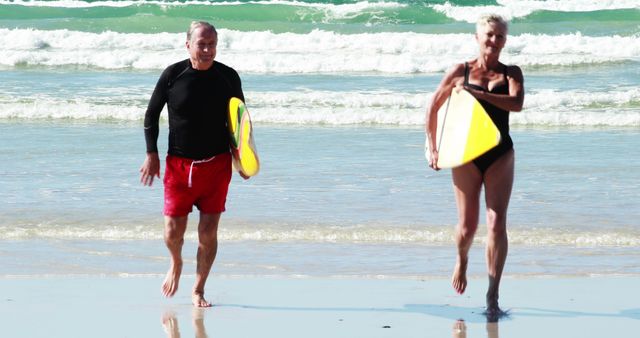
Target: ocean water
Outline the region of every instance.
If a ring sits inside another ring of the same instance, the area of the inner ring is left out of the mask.
[[[50,1],[0,0],[0,173],[0,276],[85,275],[163,275],[169,262],[162,238],[162,185],[159,180],[151,188],[140,186],[138,173],[145,151],[142,124],[145,108],[159,74],[168,65],[187,57],[184,32],[191,20],[209,20],[219,30],[218,60],[236,69],[241,77],[263,166],[260,174],[246,182],[234,176],[220,230],[220,250],[213,273],[218,275],[351,276],[398,278],[448,278],[455,258],[453,236],[457,216],[449,172],[429,170],[423,155],[424,115],[428,101],[448,66],[475,57],[474,22],[480,12],[499,12],[512,22],[502,61],[520,65],[525,75],[525,109],[510,116],[516,152],[516,180],[509,211],[510,252],[504,274],[514,276],[640,274],[640,9],[638,1],[528,1],[524,0],[396,1],[140,1]],[[484,276],[484,228],[481,224],[472,252],[470,275]],[[185,244],[186,274],[194,274],[197,214],[193,214]],[[166,116],[163,112],[159,149],[166,150]]]

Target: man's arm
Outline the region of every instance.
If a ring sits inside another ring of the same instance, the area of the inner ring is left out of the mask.
[[[144,125],[144,134],[145,138],[147,155],[143,164],[140,169],[141,177],[141,183],[146,186],[151,186],[153,182],[154,177],[160,178],[160,165],[157,145],[157,141],[159,134],[159,119],[163,108],[167,101],[168,70],[168,69],[163,72],[158,81],[150,100],[145,114]]]

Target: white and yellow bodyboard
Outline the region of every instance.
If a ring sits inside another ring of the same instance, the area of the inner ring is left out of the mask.
[[[257,174],[260,168],[260,164],[253,136],[252,125],[249,113],[244,103],[238,98],[234,97],[229,100],[228,115],[228,127],[230,135],[231,151],[233,159],[233,164],[234,168],[247,176],[253,176]]]
[[[464,90],[457,91],[454,89],[447,100],[438,111],[437,115],[438,119],[436,137],[436,144],[438,152],[437,167],[442,168],[453,168],[470,162],[499,144],[501,139],[500,132],[480,103],[468,92]],[[431,154],[428,139],[425,146],[425,155],[428,160]]]

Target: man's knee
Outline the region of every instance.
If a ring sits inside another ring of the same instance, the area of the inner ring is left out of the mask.
[[[183,241],[184,235],[186,229],[187,217],[165,217],[165,224],[164,237],[166,242],[171,243],[180,243]]]
[[[219,222],[220,214],[214,214],[210,215],[202,214],[198,228],[199,242],[205,244],[213,243],[217,241],[218,224]]]
[[[198,238],[200,243],[206,245],[208,245],[213,244],[217,242],[217,229],[214,231],[211,230],[207,231],[199,231],[199,235]]]

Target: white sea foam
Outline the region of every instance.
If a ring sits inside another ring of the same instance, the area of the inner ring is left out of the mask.
[[[329,22],[333,20],[348,19],[352,19],[365,12],[370,13],[374,11],[407,7],[408,5],[393,1],[362,1],[351,3],[338,4],[326,3],[318,3],[297,1],[277,0],[268,0],[266,1],[253,1],[248,3],[254,4],[275,5],[285,5],[289,6],[302,7],[319,10],[325,15],[322,21],[325,22]],[[310,13],[299,12],[299,14],[303,20],[305,15],[309,15]],[[227,4],[225,1],[218,4]]]
[[[37,119],[67,119],[90,120],[107,120],[111,119],[122,120],[139,120],[143,118],[146,106],[139,105],[139,106],[124,104],[101,104],[80,99],[67,100],[63,99],[41,98],[36,98],[29,100],[19,100],[14,102],[10,102],[0,99],[0,118]]]
[[[603,1],[599,0],[547,0],[543,1],[535,0],[497,0],[498,5],[486,6],[457,6],[449,3],[433,5],[431,6],[434,10],[438,11],[455,20],[475,23],[481,14],[488,13],[494,13],[499,14],[509,20],[516,18],[528,16],[534,12],[539,11],[572,12],[585,12],[605,10],[626,9],[631,9],[640,8],[640,3],[636,0],[607,0]]]
[[[376,124],[423,125],[426,106],[433,93],[417,93],[413,94],[386,92],[354,92],[337,95],[333,92],[315,92],[288,92],[256,93],[250,96],[251,112],[255,121],[271,123],[328,124]],[[636,88],[623,88],[614,93],[595,93],[584,91],[571,91],[559,92],[544,90],[527,94],[523,112],[511,114],[511,125],[585,126],[640,126],[640,110],[627,107],[640,105],[640,90]]]
[[[241,72],[266,73],[376,73],[407,74],[441,72],[449,68],[452,63],[475,57],[477,47],[472,34],[423,34],[408,32],[398,33],[342,34],[325,31],[315,30],[307,34],[260,32],[244,32],[221,29],[217,60],[228,63]],[[183,33],[131,34],[114,32],[92,33],[64,30],[0,29],[0,66],[10,67],[21,66],[83,66],[110,69],[162,69],[169,64],[186,57]],[[511,37],[503,53],[503,60],[508,63],[518,64],[524,67],[543,66],[567,66],[640,60],[640,36],[626,36],[592,37],[579,34],[568,34],[555,36],[524,34]]]
[[[130,7],[144,5],[155,5],[163,7],[161,8],[192,6],[192,5],[217,7],[222,6],[243,6],[250,5],[273,6],[289,6],[297,8],[297,14],[300,19],[304,20],[308,18],[312,21],[329,22],[336,20],[345,20],[352,19],[364,13],[371,14],[378,14],[383,15],[384,10],[407,7],[408,5],[393,1],[362,1],[351,3],[340,4],[324,3],[317,3],[298,1],[277,0],[251,1],[215,1],[201,0],[179,1],[145,0],[119,1],[97,1],[93,2],[70,0],[42,1],[20,0],[0,0],[0,5],[19,5],[27,7],[77,8],[111,7],[116,8]],[[316,16],[321,13],[321,17]]]
[[[64,0],[43,1],[33,0],[0,0],[0,5],[17,5],[33,7],[87,8],[94,7],[126,7],[144,4],[152,4],[164,6],[184,6],[197,5],[224,6],[254,4],[277,5],[287,5],[299,7],[306,7],[340,9],[346,12],[354,12],[368,8],[391,8],[404,7],[408,6],[398,1],[361,1],[344,4],[318,3],[291,0],[221,1],[196,0],[180,1],[145,0],[113,1],[94,1]],[[527,15],[536,10],[544,10],[566,12],[640,8],[640,4],[635,0],[508,0],[497,0],[497,6],[472,6],[475,12],[503,10],[506,14],[513,13],[526,13],[520,15]],[[442,4],[433,4],[432,7],[449,14],[454,10],[458,13],[469,12],[470,6],[459,6],[448,3]]]
[[[619,88],[617,91],[608,92],[570,91],[560,92],[552,90],[541,90],[527,95],[525,108],[522,113],[511,114],[511,123],[525,125],[572,126],[630,126],[635,127],[640,126],[640,88]]]
[[[429,245],[449,245],[453,242],[454,234],[453,227],[447,226],[436,227],[366,226],[339,227],[335,226],[307,225],[303,227],[269,226],[262,225],[258,228],[234,225],[228,228],[221,228],[219,238],[224,241],[295,242],[308,243],[370,243],[400,245],[406,244]],[[36,226],[0,226],[0,240],[51,239],[118,240],[159,240],[163,238],[162,229],[155,226],[69,226],[57,224],[40,224]],[[536,247],[553,246],[598,247],[629,247],[640,246],[640,233],[626,230],[613,230],[587,231],[529,228],[531,229],[512,229],[509,233],[510,244]],[[189,230],[184,237],[192,241],[197,240],[197,232]],[[487,241],[483,234],[478,234],[476,241],[480,243]]]
[[[28,7],[48,7],[71,8],[113,7],[127,7],[145,4],[153,4],[167,6],[184,6],[196,4],[216,5],[221,3],[216,2],[212,2],[204,0],[200,1],[195,0],[183,2],[177,1],[134,1],[97,1],[65,0],[42,1],[34,0],[0,0],[0,5],[18,5]],[[231,1],[229,2],[224,2],[221,4],[227,4],[231,5],[243,3],[239,1]]]
[[[368,9],[377,8],[396,8],[405,7],[408,5],[393,1],[361,1],[353,3],[340,4],[322,3],[314,3],[299,1],[276,0],[252,1],[219,1],[199,0],[177,1],[147,0],[113,1],[98,1],[58,0],[51,1],[13,0],[0,0],[0,5],[18,5],[28,7],[48,7],[71,8],[115,7],[127,7],[143,5],[157,5],[165,7],[180,7],[196,5],[209,6],[240,6],[249,4],[272,5],[283,5],[299,7],[317,8],[323,10],[328,14],[332,14],[336,18],[347,18],[358,14]]]
[[[253,121],[259,123],[344,125],[355,124],[420,125],[424,123],[425,109],[433,93],[428,92],[402,93],[387,91],[365,91],[343,92],[302,90],[282,92],[245,92]],[[640,126],[640,88],[620,88],[616,91],[602,93],[574,90],[561,92],[553,90],[533,90],[527,94],[523,112],[511,114],[511,125],[584,126]],[[101,120],[110,119],[135,121],[143,119],[149,93],[130,95],[127,100],[121,96],[92,98],[91,96],[71,99],[62,99],[43,96],[16,98],[12,96],[0,96],[0,118],[45,119],[78,119]],[[166,111],[162,116],[166,119]]]

